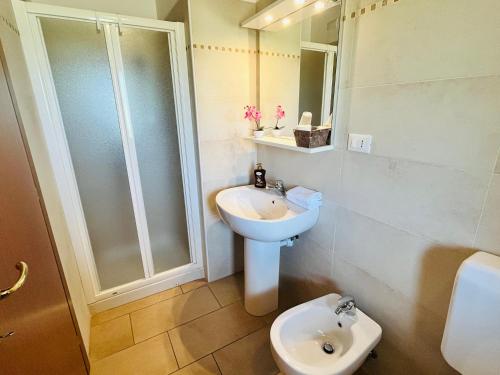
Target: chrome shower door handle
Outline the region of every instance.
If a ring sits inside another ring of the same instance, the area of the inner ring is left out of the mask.
[[[18,279],[14,284],[14,285],[7,289],[1,290],[0,291],[0,300],[2,300],[6,298],[10,295],[15,292],[23,286],[25,282],[28,275],[28,266],[24,261],[20,261],[20,262],[16,264],[16,268],[20,271],[20,275]]]

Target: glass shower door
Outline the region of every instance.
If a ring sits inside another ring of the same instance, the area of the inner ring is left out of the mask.
[[[41,26],[63,123],[67,143],[76,180],[101,290],[112,288],[145,277],[135,219],[125,156],[116,105],[105,37],[104,32],[98,32],[95,23],[49,18],[40,18]]]
[[[155,274],[190,263],[190,256],[182,175],[172,73],[169,34],[166,32],[122,26],[119,38],[126,88],[126,94],[134,138],[152,256]]]

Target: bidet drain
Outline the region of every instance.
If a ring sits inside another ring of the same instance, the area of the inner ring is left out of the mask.
[[[333,354],[335,351],[335,349],[332,344],[331,344],[327,342],[322,345],[322,347],[323,351],[328,354]]]

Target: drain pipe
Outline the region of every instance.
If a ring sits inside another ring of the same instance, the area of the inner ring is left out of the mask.
[[[299,237],[299,235],[298,235],[291,237],[287,239],[280,241],[280,247],[286,246],[287,247],[293,247],[295,240],[297,240]]]

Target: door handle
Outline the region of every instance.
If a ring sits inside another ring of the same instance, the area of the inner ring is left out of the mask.
[[[20,275],[18,279],[13,286],[7,289],[1,290],[0,291],[0,300],[2,300],[6,298],[10,295],[15,292],[23,286],[26,280],[28,273],[28,266],[24,261],[20,261],[20,262],[16,264],[16,268],[20,271]]]
[[[0,343],[1,341],[2,340],[8,338],[14,335],[16,333],[13,331],[11,331],[5,334],[0,335]]]

